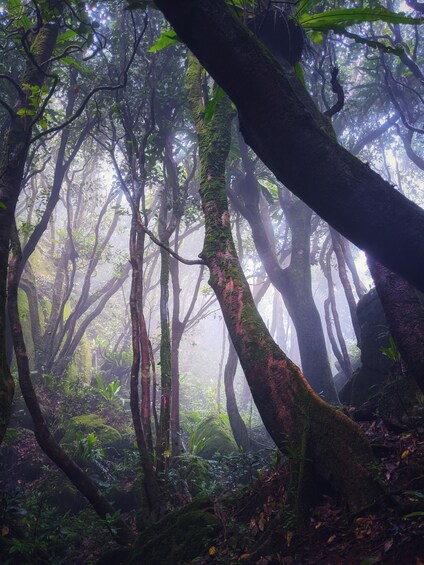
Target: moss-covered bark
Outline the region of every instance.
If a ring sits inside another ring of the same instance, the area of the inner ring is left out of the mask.
[[[281,67],[247,30],[224,0],[157,0],[156,4],[163,12],[181,38],[230,97],[236,106],[240,116],[244,138],[262,160],[287,187],[342,234],[424,292],[424,241],[421,236],[424,230],[424,211],[396,191],[369,167],[343,149],[325,125],[328,121],[321,116],[296,78],[292,68]]]
[[[372,471],[373,458],[369,444],[359,428],[341,412],[322,401],[313,391],[297,366],[289,360],[273,340],[256,308],[246,279],[240,266],[231,233],[225,188],[225,164],[230,146],[230,125],[232,110],[228,99],[223,97],[211,121],[207,124],[204,118],[201,66],[191,57],[188,73],[189,95],[198,133],[201,170],[200,190],[205,218],[205,239],[202,255],[210,271],[210,283],[219,301],[230,336],[238,355],[254,399],[266,428],[280,449],[293,457],[293,463],[299,477],[295,495],[303,501],[298,507],[307,508],[303,493],[307,492],[306,477],[320,477],[330,483],[340,495],[350,512],[356,512],[373,502],[381,494],[381,488]]]
[[[15,113],[21,109],[30,108],[30,101],[28,96],[23,95],[16,101],[10,127],[2,148],[0,158],[0,443],[2,440],[9,420],[14,388],[13,380],[8,366],[5,341],[6,337],[6,297],[7,275],[10,239],[16,205],[20,192],[25,162],[27,157],[32,126],[33,117]],[[45,73],[55,45],[59,29],[58,23],[49,23],[40,28],[32,44],[32,55],[36,64],[28,59],[26,68],[20,82],[34,86],[41,86],[46,78]]]

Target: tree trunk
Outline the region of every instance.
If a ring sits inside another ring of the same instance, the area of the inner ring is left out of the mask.
[[[424,211],[396,191],[367,165],[356,158],[338,144],[327,119],[320,114],[289,66],[281,67],[236,17],[224,0],[157,0],[156,4],[163,12],[179,36],[230,97],[238,109],[244,138],[279,180],[338,231],[389,268],[403,277],[424,292],[424,238]]]
[[[140,399],[139,389],[140,373],[140,368],[142,364],[141,339],[141,326],[140,321],[142,305],[142,277],[140,271],[142,267],[142,259],[140,259],[140,245],[144,246],[144,233],[138,233],[137,221],[133,216],[130,237],[130,255],[132,267],[132,280],[130,298],[130,306],[132,330],[132,343],[133,357],[130,382],[130,404],[137,445],[140,456],[141,465],[143,470],[143,503],[147,511],[156,518],[160,516],[160,508],[161,494],[155,476],[153,464],[153,452],[149,444],[143,420],[143,403]],[[150,410],[148,405],[148,417],[150,423]],[[140,235],[143,243],[139,241]]]
[[[231,106],[227,98],[223,97],[211,120],[205,124],[201,82],[201,67],[192,57],[188,72],[189,95],[198,134],[201,165],[200,191],[205,219],[205,238],[202,256],[211,272],[209,282],[219,301],[232,342],[236,350],[254,399],[265,426],[281,451],[297,455],[292,460],[294,489],[293,505],[301,527],[308,509],[310,489],[315,488],[314,477],[321,477],[331,484],[341,497],[349,512],[356,512],[366,507],[381,494],[381,489],[371,469],[373,458],[370,446],[358,426],[341,412],[324,402],[315,394],[298,368],[291,362],[274,342],[256,308],[246,279],[240,266],[232,237],[225,188],[225,163],[230,147],[230,120]]]
[[[33,420],[35,437],[42,450],[66,475],[77,489],[85,496],[101,519],[106,520],[115,513],[114,509],[100,492],[88,476],[69,456],[56,441],[50,432],[40,408],[36,394],[31,381],[29,365],[19,317],[17,300],[18,288],[18,274],[20,254],[19,243],[15,237],[14,245],[14,255],[10,263],[9,270],[8,299],[8,310],[12,328],[14,347],[18,369],[19,383],[25,402]],[[123,519],[119,517],[116,523],[116,539],[119,543],[128,544],[134,540],[134,535]]]
[[[414,378],[424,394],[424,303],[423,296],[419,295],[418,291],[403,279],[368,256],[368,265],[375,283],[378,295],[382,303],[391,334],[408,371]]]
[[[342,245],[342,236],[333,229],[331,227],[330,230],[334,252],[336,257],[340,281],[343,287],[348,305],[352,323],[358,345],[360,346],[360,330],[359,323],[357,318],[356,309],[357,304],[356,303],[353,292],[347,273],[347,267]]]
[[[226,406],[232,432],[235,440],[239,448],[246,452],[250,449],[248,432],[246,426],[240,415],[237,404],[234,388],[234,380],[238,363],[238,359],[236,351],[229,338],[229,348],[227,360],[224,371],[224,382],[226,398]]]
[[[245,144],[241,140],[240,147],[246,172],[245,177],[239,185],[238,196],[243,205],[234,201],[235,205],[249,222],[257,252],[272,283],[280,292],[294,325],[296,331],[303,373],[314,390],[322,395],[324,399],[335,404],[339,403],[333,380],[327,353],[322,323],[312,293],[310,256],[311,218],[312,212],[300,199],[293,200],[280,194],[280,202],[288,221],[292,236],[292,244],[290,265],[283,270],[276,257],[275,248],[267,232],[259,210],[259,188],[254,173],[253,164],[248,157]]]
[[[6,350],[6,317],[7,275],[9,252],[9,246],[15,210],[20,191],[24,168],[28,153],[33,116],[19,115],[15,113],[11,118],[11,124],[4,143],[0,158],[0,444],[2,440],[8,424],[14,390],[14,383],[9,369]],[[36,65],[29,59],[24,74],[21,78],[21,83],[36,86],[41,86],[45,79],[45,73],[52,55],[60,26],[56,23],[49,23],[41,27],[33,42],[31,50]],[[29,97],[21,97],[16,103],[14,111],[31,107]]]

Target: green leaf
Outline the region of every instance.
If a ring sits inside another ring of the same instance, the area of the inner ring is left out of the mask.
[[[295,63],[294,68],[296,75],[304,87],[306,88],[306,83],[302,67],[299,61]]]
[[[36,113],[32,110],[27,108],[21,108],[15,113],[20,116],[24,116],[29,115],[27,116],[32,116]]]
[[[409,24],[414,25],[424,23],[424,18],[415,18],[399,13],[392,12],[383,6],[375,8],[370,8],[340,9],[323,12],[319,14],[304,14],[298,18],[299,23],[307,30],[325,31],[367,22],[382,21],[388,23]]]
[[[40,118],[39,122],[38,122],[42,129],[45,130],[46,130],[48,125],[46,119],[44,118]]]
[[[179,37],[174,30],[167,30],[162,32],[162,33],[153,45],[148,50],[151,54],[159,51],[165,48],[170,45],[174,44],[180,41]]]
[[[7,208],[7,206],[3,203],[5,202],[0,201],[0,210],[6,210]]]
[[[80,73],[85,74],[93,74],[94,70],[84,67],[74,59],[71,57],[63,57],[61,60],[65,65],[72,66],[77,69]]]
[[[218,86],[211,100],[206,104],[204,116],[205,116],[205,122],[208,123],[210,122],[214,115],[217,107],[224,93],[223,89],[222,88]]]
[[[296,11],[294,15],[295,19],[297,19],[304,14],[309,13],[310,11],[313,7],[321,2],[321,0],[301,0]]]
[[[74,30],[70,29],[68,29],[59,36],[56,42],[58,45],[70,41],[72,41],[78,38],[78,34]]]
[[[311,40],[314,44],[318,44],[322,43],[323,39],[323,33],[316,31],[311,31],[309,35],[309,36]]]
[[[403,516],[403,519],[407,520],[415,518],[424,518],[424,511],[417,511],[413,512]]]

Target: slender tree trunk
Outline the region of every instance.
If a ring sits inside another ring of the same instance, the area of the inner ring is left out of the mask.
[[[321,262],[324,274],[327,280],[328,290],[328,296],[324,303],[325,316],[326,320],[329,338],[332,345],[333,351],[340,364],[341,368],[349,380],[353,372],[346,344],[341,327],[337,308],[331,265],[331,258],[333,251],[332,245],[329,241],[329,247],[327,252],[323,256]],[[338,342],[340,349],[339,349],[332,330],[331,319],[333,320]]]
[[[169,301],[169,253],[165,250],[161,248],[160,297],[160,321],[161,329],[160,352],[161,386],[161,397],[159,427],[156,449],[157,453],[157,465],[158,471],[165,471],[170,455],[170,420],[172,375],[171,377],[171,340],[168,303]],[[161,241],[169,246],[169,240],[164,238],[162,233]]]
[[[171,375],[172,387],[171,412],[170,416],[171,424],[171,439],[172,455],[176,456],[180,454],[182,450],[180,428],[180,394],[179,371],[179,350],[183,333],[183,325],[179,319],[180,313],[180,298],[181,290],[179,282],[179,268],[177,259],[170,258],[170,271],[172,284],[173,294],[172,325],[171,338]]]
[[[34,423],[34,433],[38,443],[43,451],[67,476],[75,487],[83,494],[92,505],[97,514],[104,520],[113,515],[115,511],[88,476],[67,454],[58,444],[50,432],[41,411],[36,394],[31,381],[29,365],[19,317],[17,299],[19,274],[20,246],[16,234],[13,244],[14,253],[10,263],[9,272],[8,297],[8,309],[12,327],[14,347],[18,369],[20,387],[26,404]],[[115,526],[117,530],[116,537],[117,541],[124,544],[131,543],[134,538],[133,533],[122,518],[118,518]]]
[[[371,469],[373,458],[370,446],[358,426],[341,412],[322,401],[313,391],[300,371],[285,355],[272,339],[254,304],[248,284],[239,264],[231,232],[225,187],[225,163],[230,147],[230,121],[231,107],[227,98],[223,96],[210,123],[204,120],[204,100],[202,96],[200,65],[191,57],[188,72],[189,95],[198,134],[201,165],[200,191],[205,219],[205,238],[202,256],[210,271],[210,283],[219,301],[230,336],[236,350],[254,399],[265,426],[278,447],[283,451],[294,449],[299,455],[293,463],[293,479],[295,490],[293,504],[301,527],[310,502],[311,488],[317,488],[313,476],[319,476],[330,482],[346,504],[350,513],[365,508],[381,494],[381,488]]]
[[[310,254],[311,220],[312,212],[303,202],[297,199],[294,201],[280,193],[280,202],[289,223],[292,236],[291,258],[289,267],[282,269],[277,259],[273,242],[261,216],[259,206],[260,196],[258,184],[255,177],[253,164],[247,154],[247,147],[241,138],[240,147],[246,174],[239,186],[238,194],[244,205],[233,201],[248,221],[250,226],[257,251],[272,283],[280,292],[295,327],[296,331],[303,372],[314,390],[322,395],[327,400],[335,404],[339,403],[337,394],[335,390],[321,321],[312,293]]]
[[[352,323],[356,338],[359,345],[360,345],[360,329],[357,317],[356,310],[357,305],[347,273],[346,263],[341,240],[342,236],[335,231],[334,229],[330,228],[331,237],[332,239],[334,252],[336,256],[340,281],[343,287],[348,305]]]
[[[246,426],[240,415],[237,404],[234,387],[234,380],[238,363],[238,359],[236,351],[229,338],[229,347],[227,360],[224,371],[224,382],[226,397],[226,406],[232,432],[235,440],[239,448],[246,452],[249,450],[250,445],[248,433]]]
[[[132,341],[133,357],[130,382],[130,404],[137,445],[140,456],[141,465],[143,470],[143,503],[150,514],[157,518],[160,513],[161,494],[155,476],[153,464],[153,453],[146,436],[142,412],[145,407],[140,399],[139,388],[141,361],[142,354],[141,349],[141,338],[140,311],[142,307],[141,301],[142,289],[142,278],[140,272],[142,265],[140,261],[139,237],[145,235],[138,233],[137,220],[133,217],[130,235],[130,253],[132,268],[132,280],[130,296],[130,306],[132,329]],[[150,424],[150,410],[148,410],[148,416]],[[150,390],[148,400],[150,401]]]

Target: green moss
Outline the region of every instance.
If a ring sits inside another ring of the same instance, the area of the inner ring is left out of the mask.
[[[19,315],[22,327],[22,330],[28,357],[30,365],[30,370],[34,370],[35,350],[33,341],[32,337],[31,326],[31,321],[29,311],[29,306],[28,299],[26,293],[22,289],[18,289],[18,301]]]
[[[69,422],[63,439],[63,443],[71,443],[75,440],[77,431],[80,431],[85,435],[89,433],[94,432],[100,445],[104,447],[116,445],[120,443],[122,439],[121,434],[114,428],[106,424],[102,418],[95,414],[87,414],[71,418]]]
[[[209,503],[204,501],[196,501],[191,504],[179,510],[168,515],[159,522],[142,533],[130,559],[127,565],[137,565],[141,563],[152,565],[174,565],[189,562],[203,553],[212,543],[220,528],[220,523],[217,517],[213,514],[213,510]]]
[[[238,451],[237,445],[233,437],[228,420],[217,414],[212,414],[201,421],[193,433],[190,442],[193,453],[207,459],[213,459],[218,454],[225,455],[229,455]]]
[[[83,378],[85,382],[89,383],[91,379],[92,363],[91,354],[91,350],[88,338],[84,335],[77,347],[67,371],[68,377],[72,379],[79,379]]]

